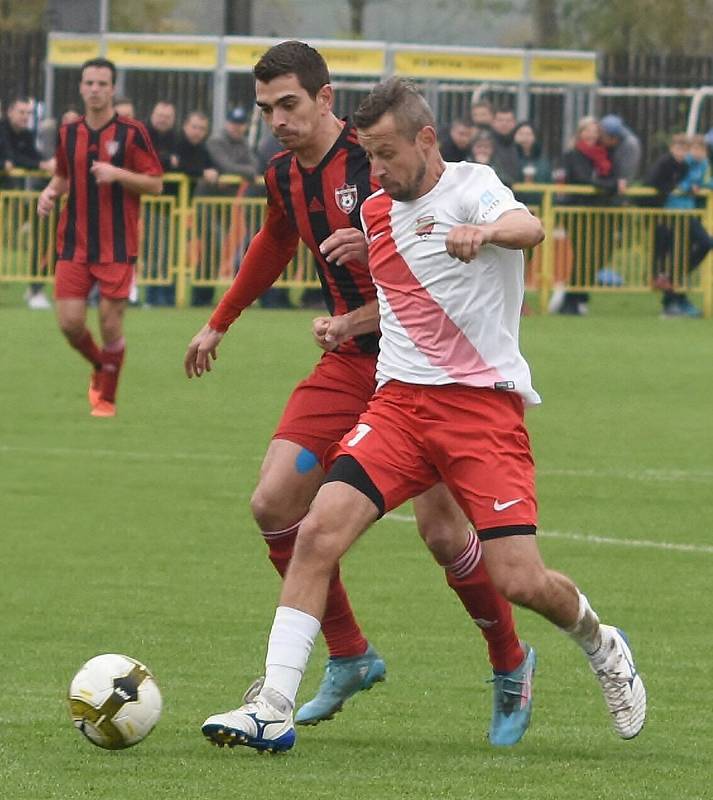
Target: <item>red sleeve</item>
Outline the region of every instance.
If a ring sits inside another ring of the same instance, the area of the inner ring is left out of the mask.
[[[238,316],[273,284],[296,253],[299,237],[295,229],[276,204],[269,204],[265,221],[261,229],[251,242],[241,264],[233,283],[222,298],[209,321],[209,326],[216,331],[225,332]]]
[[[163,175],[163,169],[146,130],[140,122],[134,121],[132,126],[133,134],[127,161],[127,168],[134,172],[151,176],[159,176]]]
[[[68,178],[69,173],[65,148],[62,133],[62,129],[60,129],[57,134],[57,143],[55,155],[56,162],[55,173],[58,176],[62,178]]]

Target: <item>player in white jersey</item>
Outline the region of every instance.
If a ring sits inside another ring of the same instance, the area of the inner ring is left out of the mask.
[[[544,566],[536,542],[537,511],[532,454],[523,418],[525,405],[539,402],[518,344],[518,318],[522,295],[522,248],[537,244],[543,237],[542,226],[485,167],[445,164],[438,153],[434,118],[427,104],[410,83],[394,77],[373,89],[355,116],[359,139],[383,188],[362,205],[370,269],[377,287],[382,332],[377,391],[356,426],[331,450],[332,464],[302,526],[269,637],[264,685],[258,697],[238,709],[211,717],[203,724],[206,734],[260,749],[288,750],[295,741],[292,715],[296,694],[319,628],[330,577],[342,555],[370,524],[389,510],[443,480],[476,527],[494,584],[508,600],[538,613],[570,635],[583,648],[601,685],[617,733],[626,740],[639,734],[645,720],[646,694],[624,635],[616,628],[602,623],[571,579]],[[349,316],[317,326],[316,335],[327,347],[350,333]],[[321,246],[335,258],[346,244],[343,233],[337,232]]]

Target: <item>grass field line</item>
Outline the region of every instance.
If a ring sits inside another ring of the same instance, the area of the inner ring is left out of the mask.
[[[235,455],[222,453],[170,451],[164,452],[159,450],[147,451],[137,451],[96,448],[46,447],[0,444],[0,453],[33,453],[50,456],[80,456],[106,458],[125,458],[131,460],[147,461],[156,460],[170,461],[193,460],[221,462],[235,461]],[[586,469],[552,468],[537,468],[538,475],[550,477],[598,478],[616,478],[643,481],[678,482],[713,482],[713,470],[657,469],[628,470],[622,469]],[[257,460],[263,460],[261,455]]]
[[[705,553],[713,554],[713,546],[696,544],[663,542],[643,539],[617,538],[571,532],[538,530],[537,535],[543,538],[547,538],[583,542],[589,544],[622,546],[682,552]],[[416,520],[413,515],[400,514],[392,511],[386,518],[398,522],[415,524]]]

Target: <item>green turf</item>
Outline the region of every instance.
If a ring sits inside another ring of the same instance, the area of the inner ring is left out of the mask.
[[[355,607],[368,635],[388,660],[388,682],[352,702],[333,722],[300,732],[298,747],[282,758],[210,748],[198,730],[206,715],[231,707],[261,668],[278,585],[246,507],[267,440],[289,390],[316,357],[307,331],[312,312],[248,312],[224,341],[215,373],[189,383],[182,374],[183,348],[207,315],[197,311],[130,311],[127,322],[129,348],[117,420],[96,420],[88,415],[85,394],[88,371],[57,334],[52,315],[20,308],[18,291],[0,286],[3,344],[0,366],[0,649],[4,691],[0,711],[0,796],[9,800],[62,798],[355,798],[524,798],[528,800],[711,797],[713,726],[708,678],[713,657],[711,638],[713,441],[711,436],[713,324],[698,320],[660,320],[654,297],[594,298],[589,318],[531,317],[523,320],[523,346],[545,404],[528,416],[538,462],[543,552],[548,562],[575,577],[605,620],[621,624],[629,633],[650,694],[649,721],[637,741],[621,742],[610,728],[600,693],[583,657],[563,635],[530,613],[518,612],[519,630],[539,650],[535,711],[528,736],[513,750],[494,750],[485,740],[491,700],[484,646],[407,521],[384,519],[349,555],[343,567]],[[102,651],[124,652],[146,662],[157,676],[166,703],[163,718],[150,738],[131,750],[113,754],[94,748],[72,729],[65,702],[66,685],[83,661]],[[577,540],[576,536],[697,546],[688,551]],[[319,682],[325,650],[320,642],[302,689],[304,700]]]

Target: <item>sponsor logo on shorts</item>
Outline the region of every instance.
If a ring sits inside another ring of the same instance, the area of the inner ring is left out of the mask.
[[[502,503],[501,503],[496,499],[493,504],[493,510],[497,512],[503,511],[520,502],[522,502],[522,498],[518,498]]]

